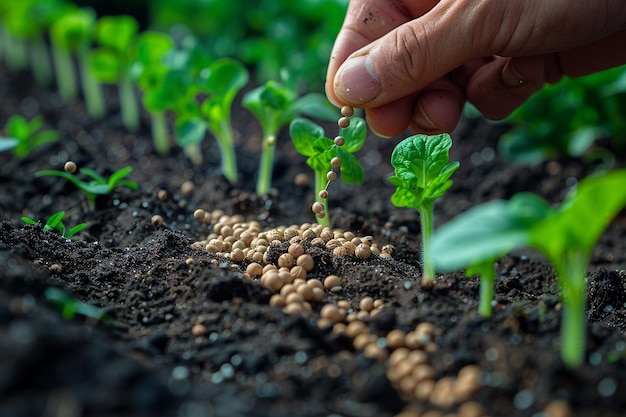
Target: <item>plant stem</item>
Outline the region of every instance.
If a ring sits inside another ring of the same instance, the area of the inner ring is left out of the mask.
[[[330,222],[328,208],[328,199],[320,199],[319,194],[326,186],[327,182],[326,173],[324,172],[315,171],[315,180],[316,200],[322,204],[324,208],[325,217],[323,218],[316,217],[318,224],[326,227],[330,227]]]
[[[151,127],[154,147],[157,153],[161,155],[165,155],[169,153],[170,147],[170,141],[167,129],[167,124],[164,112],[150,112],[151,118]]]
[[[84,45],[78,55],[81,72],[81,76],[83,95],[86,103],[87,111],[91,117],[98,119],[102,118],[106,112],[105,104],[100,84],[89,68],[87,56],[88,52],[88,45]]]
[[[221,169],[224,176],[232,183],[237,183],[238,177],[236,157],[233,132],[229,120],[220,122],[220,134],[216,135],[221,154]]]
[[[480,315],[487,318],[492,316],[492,303],[494,292],[494,285],[496,274],[495,268],[492,267],[488,269],[484,268],[480,276],[479,299],[479,306],[478,311]]]
[[[422,259],[423,277],[432,280],[435,278],[434,264],[432,260],[431,251],[431,244],[433,233],[433,209],[434,201],[424,201],[419,211],[421,220],[422,244]]]
[[[124,126],[131,132],[138,132],[140,121],[139,114],[139,110],[133,82],[128,74],[124,72],[119,81],[119,89],[121,113]]]
[[[52,79],[52,73],[50,67],[50,62],[48,49],[43,36],[38,36],[30,40],[29,46],[30,60],[34,77],[38,85],[43,86],[49,85]]]
[[[26,42],[23,38],[15,36],[9,34],[7,40],[5,54],[6,63],[9,68],[13,71],[17,71],[22,70],[27,67],[27,53]]]
[[[77,94],[76,73],[71,53],[63,48],[53,44],[52,49],[54,61],[57,86],[61,98],[65,103],[73,100],[76,98]]]
[[[202,155],[200,146],[200,142],[192,143],[185,146],[183,150],[186,156],[191,160],[194,165],[200,165],[204,159]]]
[[[562,313],[561,338],[561,356],[564,363],[571,368],[577,368],[584,362],[586,347],[586,322],[585,309],[586,269],[589,262],[589,256],[585,256],[577,251],[571,253],[565,253],[561,260],[554,264],[562,291],[563,306]]]
[[[258,177],[257,180],[256,191],[257,195],[261,196],[269,193],[271,185],[273,164],[277,138],[276,131],[273,127],[268,127],[267,129],[263,129],[264,133],[262,144],[262,151]]]

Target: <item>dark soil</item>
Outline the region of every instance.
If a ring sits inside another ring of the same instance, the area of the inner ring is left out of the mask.
[[[107,90],[110,114],[101,122],[87,118],[82,101],[64,105],[52,90],[34,87],[28,74],[11,74],[0,68],[0,127],[14,114],[43,115],[49,128],[59,129],[62,139],[18,162],[6,151],[0,157],[0,415],[12,416],[394,416],[403,410],[412,417],[431,409],[429,416],[457,415],[514,416],[622,416],[626,414],[626,359],[625,321],[626,215],[618,216],[596,247],[589,272],[587,358],[582,368],[573,371],[562,364],[558,351],[561,304],[553,270],[543,259],[531,253],[518,253],[499,262],[493,319],[485,319],[477,314],[478,281],[459,274],[440,275],[430,291],[419,287],[419,217],[415,211],[392,207],[389,156],[397,140],[370,139],[359,155],[367,173],[364,186],[331,185],[330,214],[333,226],[363,236],[371,235],[379,247],[390,244],[396,248],[392,258],[333,257],[329,249],[309,245],[317,264],[307,278],[337,275],[343,280],[340,292],[330,292],[306,314],[288,314],[268,304],[273,291],[243,275],[249,260],[236,264],[191,244],[206,239],[212,228],[193,219],[194,209],[217,210],[261,223],[264,230],[311,222],[312,189],[293,184],[298,173],[313,175],[286,135],[279,138],[272,196],[260,197],[253,193],[259,154],[260,128],[247,112],[235,104],[234,121],[237,130],[241,184],[230,184],[220,175],[217,145],[209,138],[202,144],[207,163],[194,167],[177,148],[166,158],[154,154],[146,121],[137,136],[122,129],[114,90]],[[453,398],[442,401],[419,401],[388,380],[388,361],[370,359],[345,335],[317,325],[322,305],[348,299],[355,312],[366,295],[384,301],[384,307],[366,321],[371,332],[382,337],[395,328],[408,332],[424,321],[437,327],[427,348],[436,381],[453,379],[464,366],[474,364],[480,368],[479,388],[470,398],[482,406],[483,413],[462,414]],[[519,191],[534,191],[557,204],[576,181],[593,171],[594,165],[576,160],[553,161],[531,167],[506,164],[493,153],[504,127],[466,119],[453,134],[452,158],[462,162],[453,186],[435,208],[438,224],[483,201],[509,197]],[[97,209],[90,213],[80,192],[64,180],[33,176],[40,169],[61,169],[68,159],[106,175],[129,164],[134,170],[130,177],[141,185],[136,193],[122,188],[97,201]],[[102,308],[113,320],[103,322],[78,315],[69,321],[45,299],[49,287],[60,287],[78,300]],[[44,220],[58,210],[66,210],[66,225],[88,222],[88,228],[70,240],[22,223],[21,216]],[[569,402],[571,414],[555,414],[555,399]],[[199,322],[207,328],[203,335],[192,335],[192,327]],[[157,214],[164,218],[164,226],[154,227],[150,219]],[[188,180],[195,185],[191,193],[180,188]],[[273,259],[285,248],[274,248]]]

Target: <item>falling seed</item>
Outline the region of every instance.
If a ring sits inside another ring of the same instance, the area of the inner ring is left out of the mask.
[[[316,203],[313,203],[312,208],[313,213],[318,214],[324,211],[324,207],[322,203],[318,202],[314,202]]]
[[[339,168],[341,165],[341,158],[337,157],[333,157],[331,160],[331,164],[332,168]]]
[[[326,175],[327,180],[330,181],[334,181],[337,177],[337,173],[333,171],[328,171]]]
[[[326,190],[321,190],[319,193],[319,198],[323,200],[327,199],[328,197],[328,191]]]
[[[341,147],[342,146],[345,144],[345,138],[342,136],[336,136],[334,139],[334,144]]]
[[[341,108],[341,112],[342,116],[347,117],[351,117],[354,115],[354,111],[353,107],[346,105]]]
[[[350,126],[350,120],[349,118],[344,116],[345,117],[341,117],[338,121],[338,126],[341,128],[346,128]]]

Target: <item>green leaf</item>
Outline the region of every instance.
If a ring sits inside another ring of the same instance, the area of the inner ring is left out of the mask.
[[[359,184],[363,182],[364,178],[364,170],[356,157],[341,147],[335,147],[336,153],[341,160],[340,172],[342,181],[348,184]]]
[[[122,74],[123,70],[122,63],[119,58],[119,55],[109,49],[99,48],[91,51],[87,57],[88,63],[94,75],[99,81],[112,84],[118,82]]]
[[[293,104],[292,108],[294,112],[308,116],[317,119],[327,121],[335,121],[337,118],[337,109],[328,100],[325,95],[317,93],[310,93],[296,100]]]
[[[199,118],[184,118],[176,121],[175,131],[178,144],[182,147],[201,142],[205,137],[207,129],[207,125],[206,122]]]
[[[528,246],[532,240],[531,228],[539,224],[551,214],[552,210],[546,202],[536,195],[528,193],[517,194],[509,201],[497,200],[477,206],[465,212],[439,228],[435,231],[432,243],[432,256],[436,269],[441,272],[448,272],[476,265],[480,263],[499,258],[516,249]]]
[[[10,116],[6,126],[6,131],[10,136],[21,140],[25,140],[29,138],[32,132],[31,127],[24,117],[18,115]],[[36,124],[35,120],[33,120],[32,124]]]
[[[43,230],[46,232],[53,230],[59,230],[59,228],[65,229],[64,228],[62,222],[63,216],[64,218],[65,212],[63,211],[59,211],[50,216],[46,223]],[[60,230],[61,234],[65,230]]]
[[[118,15],[116,16],[103,16],[98,21],[96,29],[96,38],[98,43],[103,46],[110,48],[119,54],[127,54],[131,48],[139,29],[138,23],[134,17],[127,15]]]
[[[80,223],[69,229],[64,235],[67,239],[69,239],[82,230],[87,227],[87,223]]]
[[[345,138],[346,142],[344,148],[350,153],[354,153],[361,149],[365,142],[367,131],[367,126],[365,120],[359,117],[352,117],[350,120],[350,126],[347,128],[341,129],[341,135]]]
[[[320,138],[324,137],[324,131],[322,127],[309,120],[300,118],[295,118],[290,124],[289,130],[292,141],[296,150],[301,154],[308,157],[311,157],[316,154],[314,146],[313,147],[314,142]]]
[[[59,18],[52,24],[50,32],[51,40],[59,47],[76,53],[86,49],[84,47],[90,43],[96,19],[95,12],[90,8],[82,8],[70,11]]]
[[[203,74],[205,86],[208,88],[208,92],[214,96],[221,97],[228,102],[229,107],[238,91],[247,84],[249,77],[248,72],[244,66],[238,61],[228,58],[224,58],[213,61],[206,69],[206,74]]]

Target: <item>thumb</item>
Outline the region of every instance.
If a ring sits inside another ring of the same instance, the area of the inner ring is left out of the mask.
[[[333,91],[339,101],[355,107],[376,107],[389,103],[419,90],[465,63],[494,53],[487,48],[481,47],[482,41],[490,38],[483,32],[497,31],[497,26],[484,24],[483,8],[479,7],[470,8],[458,5],[466,2],[442,1],[427,13],[396,28],[385,35],[350,55],[337,71],[333,81]]]

